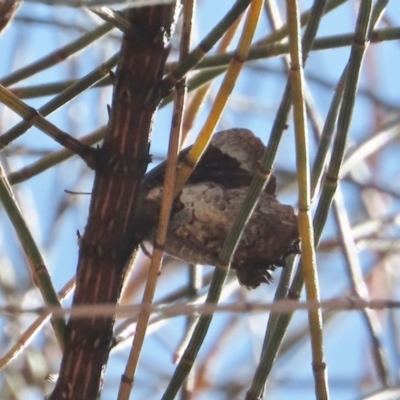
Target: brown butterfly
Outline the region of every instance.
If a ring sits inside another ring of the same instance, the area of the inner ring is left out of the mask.
[[[239,211],[242,206],[255,171],[264,150],[264,144],[248,129],[230,129],[215,134],[204,154],[187,183],[176,200],[171,215],[168,234],[164,250],[169,254],[190,263],[206,265],[215,265],[218,260],[218,255]],[[261,197],[246,227],[242,238],[232,260],[231,268],[235,271],[240,284],[253,289],[263,283],[269,283],[272,279],[271,272],[277,266],[281,266],[288,255],[299,252],[299,239],[296,213],[291,206],[283,205],[275,198],[276,178],[272,176]],[[165,163],[162,163],[145,176],[142,188],[142,202],[140,220],[148,226],[156,226],[162,197]],[[150,240],[154,239],[155,229],[148,229],[145,239]],[[181,151],[180,158],[181,163],[190,148]]]

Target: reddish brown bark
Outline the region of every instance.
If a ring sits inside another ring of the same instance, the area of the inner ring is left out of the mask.
[[[142,177],[147,167],[149,159],[148,148],[152,123],[159,101],[159,87],[168,53],[168,48],[175,11],[175,5],[138,8],[127,11],[125,15],[132,25],[132,31],[124,35],[119,62],[115,76],[115,86],[107,134],[99,151],[87,226],[81,241],[77,275],[77,284],[73,305],[86,304],[118,303],[128,260],[139,243],[134,243],[135,231],[133,218]],[[103,376],[108,358],[114,322],[113,318],[93,318],[83,319],[70,319],[67,326],[65,350],[62,361],[59,378],[54,391],[51,396],[51,400],[84,399],[98,399],[101,389]]]

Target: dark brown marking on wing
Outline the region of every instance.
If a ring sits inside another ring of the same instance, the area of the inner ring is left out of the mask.
[[[190,184],[194,184],[206,182],[212,182],[218,184],[227,189],[230,189],[250,186],[253,176],[247,171],[240,167],[240,163],[235,159],[214,146],[210,145],[207,149],[187,182]],[[165,173],[165,162],[163,162],[147,173],[143,185],[144,190],[146,191],[163,184]],[[272,175],[264,191],[268,194],[274,195],[276,190],[276,179]],[[178,157],[181,162],[190,149],[190,147],[183,150]]]

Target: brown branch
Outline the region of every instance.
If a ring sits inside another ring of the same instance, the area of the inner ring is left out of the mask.
[[[4,30],[11,20],[14,15],[20,4],[20,0],[0,0],[0,32]]]
[[[118,304],[126,270],[133,251],[137,248],[134,215],[142,177],[149,161],[149,138],[153,120],[159,101],[159,86],[169,50],[168,46],[175,15],[176,4],[132,9],[126,12],[125,17],[135,28],[134,33],[124,37],[115,78],[115,86],[108,130],[99,154],[87,226],[81,241],[78,265],[77,284],[73,304]],[[67,327],[65,352],[62,360],[59,378],[54,391],[51,396],[50,400],[84,399],[91,400],[99,397],[111,343],[114,318],[104,317],[94,317],[86,320],[71,318]]]

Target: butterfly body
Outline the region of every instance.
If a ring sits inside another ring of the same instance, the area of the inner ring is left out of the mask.
[[[217,265],[219,253],[245,200],[255,170],[263,152],[262,142],[250,131],[243,129],[236,129],[215,134],[207,150],[188,183],[183,189],[175,202],[171,215],[167,239],[165,245],[165,251],[169,254],[190,263],[199,264]],[[283,263],[285,257],[298,251],[299,240],[296,214],[291,206],[283,205],[274,196],[276,184],[273,176],[261,197],[246,227],[242,238],[233,258],[231,267],[236,273],[241,284],[249,288],[255,288],[261,283],[267,283],[271,281],[270,271]],[[145,183],[142,218],[149,220],[157,217],[163,193],[161,172]],[[156,230],[152,230],[146,239],[152,240]]]

